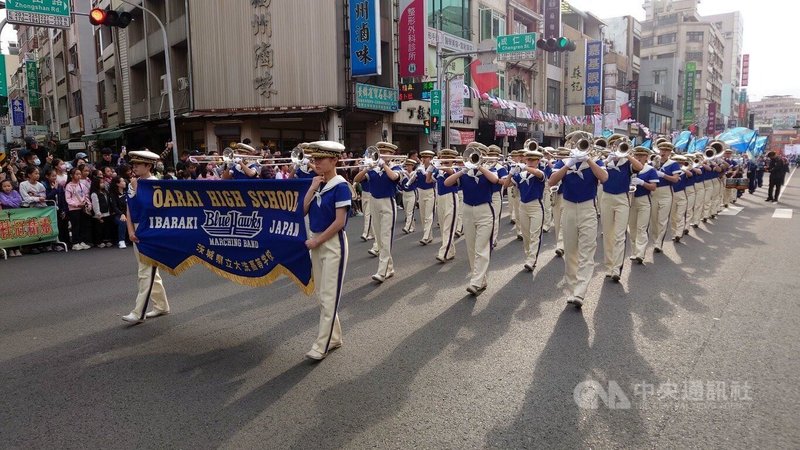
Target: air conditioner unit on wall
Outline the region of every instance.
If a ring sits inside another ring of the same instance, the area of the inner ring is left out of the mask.
[[[168,84],[169,80],[166,75],[161,75],[160,79],[162,83],[161,96],[168,94],[169,86]]]
[[[76,73],[76,68],[74,64],[70,63],[68,64],[67,65],[67,70],[69,73],[74,74]]]

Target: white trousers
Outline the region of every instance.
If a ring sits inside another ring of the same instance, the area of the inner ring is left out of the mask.
[[[405,216],[404,230],[408,232],[412,232],[416,229],[414,228],[415,222],[415,207],[418,200],[417,197],[417,193],[416,189],[411,191],[403,191],[402,193],[403,205]]]
[[[729,177],[725,176],[722,180],[722,187],[724,192],[724,196],[723,203],[726,205],[732,203],[733,201],[736,197],[736,189],[731,189],[725,188],[726,182],[726,181]]]
[[[456,233],[461,234],[463,233],[463,207],[464,203],[463,198],[463,192],[459,190],[457,194],[459,201],[459,208],[457,209],[456,220]]]
[[[564,243],[565,276],[566,286],[573,296],[584,298],[593,273],[595,256],[597,244],[597,211],[594,204],[594,199],[579,203],[575,203],[562,199],[561,225]]]
[[[556,249],[564,250],[563,235],[563,229],[561,225],[563,209],[563,194],[552,194],[554,199],[553,204],[553,212],[554,224],[556,240]]]
[[[330,348],[341,345],[342,339],[342,334],[338,314],[338,309],[341,297],[348,258],[348,243],[345,231],[341,230],[333,237],[327,240],[315,249],[311,250],[312,268],[318,303],[320,307],[319,327],[317,338],[311,349],[326,354]],[[316,234],[312,233],[311,238]]]
[[[703,211],[702,218],[707,219],[711,217],[712,211],[713,187],[713,180],[706,180],[703,182],[704,186],[704,194]]]
[[[696,189],[694,185],[689,185],[691,186],[686,186],[685,191],[687,200],[684,229],[688,230],[692,223],[693,216],[696,200]]]
[[[644,259],[648,243],[648,227],[650,222],[651,208],[651,201],[650,194],[638,197],[633,197],[629,218],[629,231],[631,235],[632,243],[632,256]]]
[[[490,260],[491,244],[495,217],[491,203],[486,203],[475,206],[463,204],[463,220],[464,232],[470,269],[470,286],[481,287],[487,284],[486,276]]]
[[[161,277],[157,268],[154,266],[144,263],[139,260],[139,252],[136,244],[134,244],[134,249],[137,260],[138,267],[137,272],[137,283],[138,291],[135,306],[131,313],[143,320],[150,300],[152,300],[154,310],[161,311],[169,311],[170,309],[166,294]]]
[[[442,242],[437,255],[438,258],[447,260],[455,257],[455,231],[456,219],[460,206],[457,194],[455,192],[437,196],[437,213],[439,225],[442,235]]]
[[[683,236],[683,232],[686,228],[687,203],[688,203],[686,191],[682,191],[674,192],[670,217],[671,215],[671,229],[673,237],[677,237],[679,238]]]
[[[712,214],[717,214],[721,211],[722,207],[723,189],[725,188],[721,185],[720,178],[714,178],[712,181],[713,190],[712,199]]]
[[[705,182],[698,182],[694,184],[695,190],[695,200],[692,213],[691,225],[698,225],[703,217],[703,212],[705,200]]]
[[[604,192],[601,198],[600,208],[601,212],[601,222],[603,233],[604,259],[604,263],[606,274],[613,275],[621,275],[624,263],[624,259],[627,237],[627,229],[629,220],[630,208],[630,202],[628,193],[616,194],[612,194]]]
[[[375,249],[379,254],[379,265],[376,274],[386,277],[393,269],[393,260],[391,255],[391,251],[396,215],[396,208],[394,196],[385,198],[372,198],[371,203],[373,226],[375,234]]]
[[[372,220],[371,203],[372,197],[369,192],[362,192],[361,198],[362,200],[362,211],[364,215],[364,226],[363,231],[361,236],[367,239],[372,239],[374,236],[372,225]]]
[[[655,248],[662,248],[665,237],[669,226],[670,214],[672,207],[672,190],[671,186],[659,186],[651,195],[651,211],[650,228]]]
[[[537,263],[539,254],[541,247],[541,238],[544,222],[544,207],[542,199],[536,199],[526,203],[520,203],[518,222],[523,239],[523,246],[526,257],[526,264],[535,267]]]
[[[492,207],[495,219],[494,224],[492,238],[492,248],[496,247],[498,238],[499,230],[500,217],[502,212],[502,197],[501,192],[494,192],[492,195]]]
[[[417,189],[420,214],[423,227],[423,240],[428,240],[432,239],[433,220],[435,208],[435,191],[432,187],[431,189]]]
[[[543,198],[544,214],[544,220],[543,231],[549,232],[550,229],[554,227],[553,209],[553,205],[554,197],[547,186],[544,190]]]
[[[521,234],[522,229],[519,224],[520,216],[520,208],[521,204],[519,195],[520,195],[519,191],[517,187],[513,185],[510,185],[507,190],[508,199],[510,210],[510,219],[514,222],[514,226],[515,232],[517,236]]]

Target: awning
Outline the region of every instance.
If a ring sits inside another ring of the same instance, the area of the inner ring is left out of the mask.
[[[143,125],[132,125],[132,126],[113,128],[102,130],[95,130],[95,133],[91,134],[87,134],[81,137],[81,140],[86,141],[84,142],[99,140],[113,140],[118,139],[124,136],[125,132],[129,131],[133,129],[141,127]]]

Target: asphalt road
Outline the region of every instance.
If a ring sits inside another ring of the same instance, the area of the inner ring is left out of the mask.
[[[318,365],[303,360],[316,334],[318,312],[315,299],[303,296],[287,279],[262,289],[234,285],[196,266],[179,278],[164,276],[173,314],[130,327],[119,319],[132,308],[135,292],[135,268],[132,250],[106,249],[22,257],[0,262],[0,448],[483,448],[653,448],[800,448],[797,408],[800,403],[800,321],[798,257],[800,247],[798,219],[772,218],[775,208],[800,208],[800,175],[793,177],[779,206],[764,203],[766,187],[738,201],[739,214],[721,216],[677,245],[667,244],[663,255],[649,255],[645,266],[625,267],[621,284],[611,284],[598,269],[582,312],[567,306],[558,285],[564,262],[554,256],[553,234],[546,235],[535,278],[522,270],[522,249],[504,218],[499,248],[492,254],[489,289],[476,299],[467,295],[465,245],[460,240],[455,261],[442,266],[434,260],[437,245],[419,246],[420,233],[398,236],[393,247],[397,275],[380,286],[369,280],[378,264],[358,238],[362,219],[352,219],[349,230],[351,254],[341,312],[345,344]]]

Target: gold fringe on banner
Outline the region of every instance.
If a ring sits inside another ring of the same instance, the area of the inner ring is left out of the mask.
[[[284,275],[296,284],[306,296],[312,295],[315,289],[314,281],[312,276],[308,285],[303,284],[289,269],[280,264],[276,266],[267,274],[258,278],[240,276],[232,274],[221,269],[196,256],[192,255],[185,260],[174,269],[172,269],[153,259],[137,252],[140,260],[143,264],[155,266],[174,276],[178,276],[187,269],[197,264],[202,265],[219,276],[242,285],[253,287],[259,287],[268,285],[272,283],[282,275]]]

